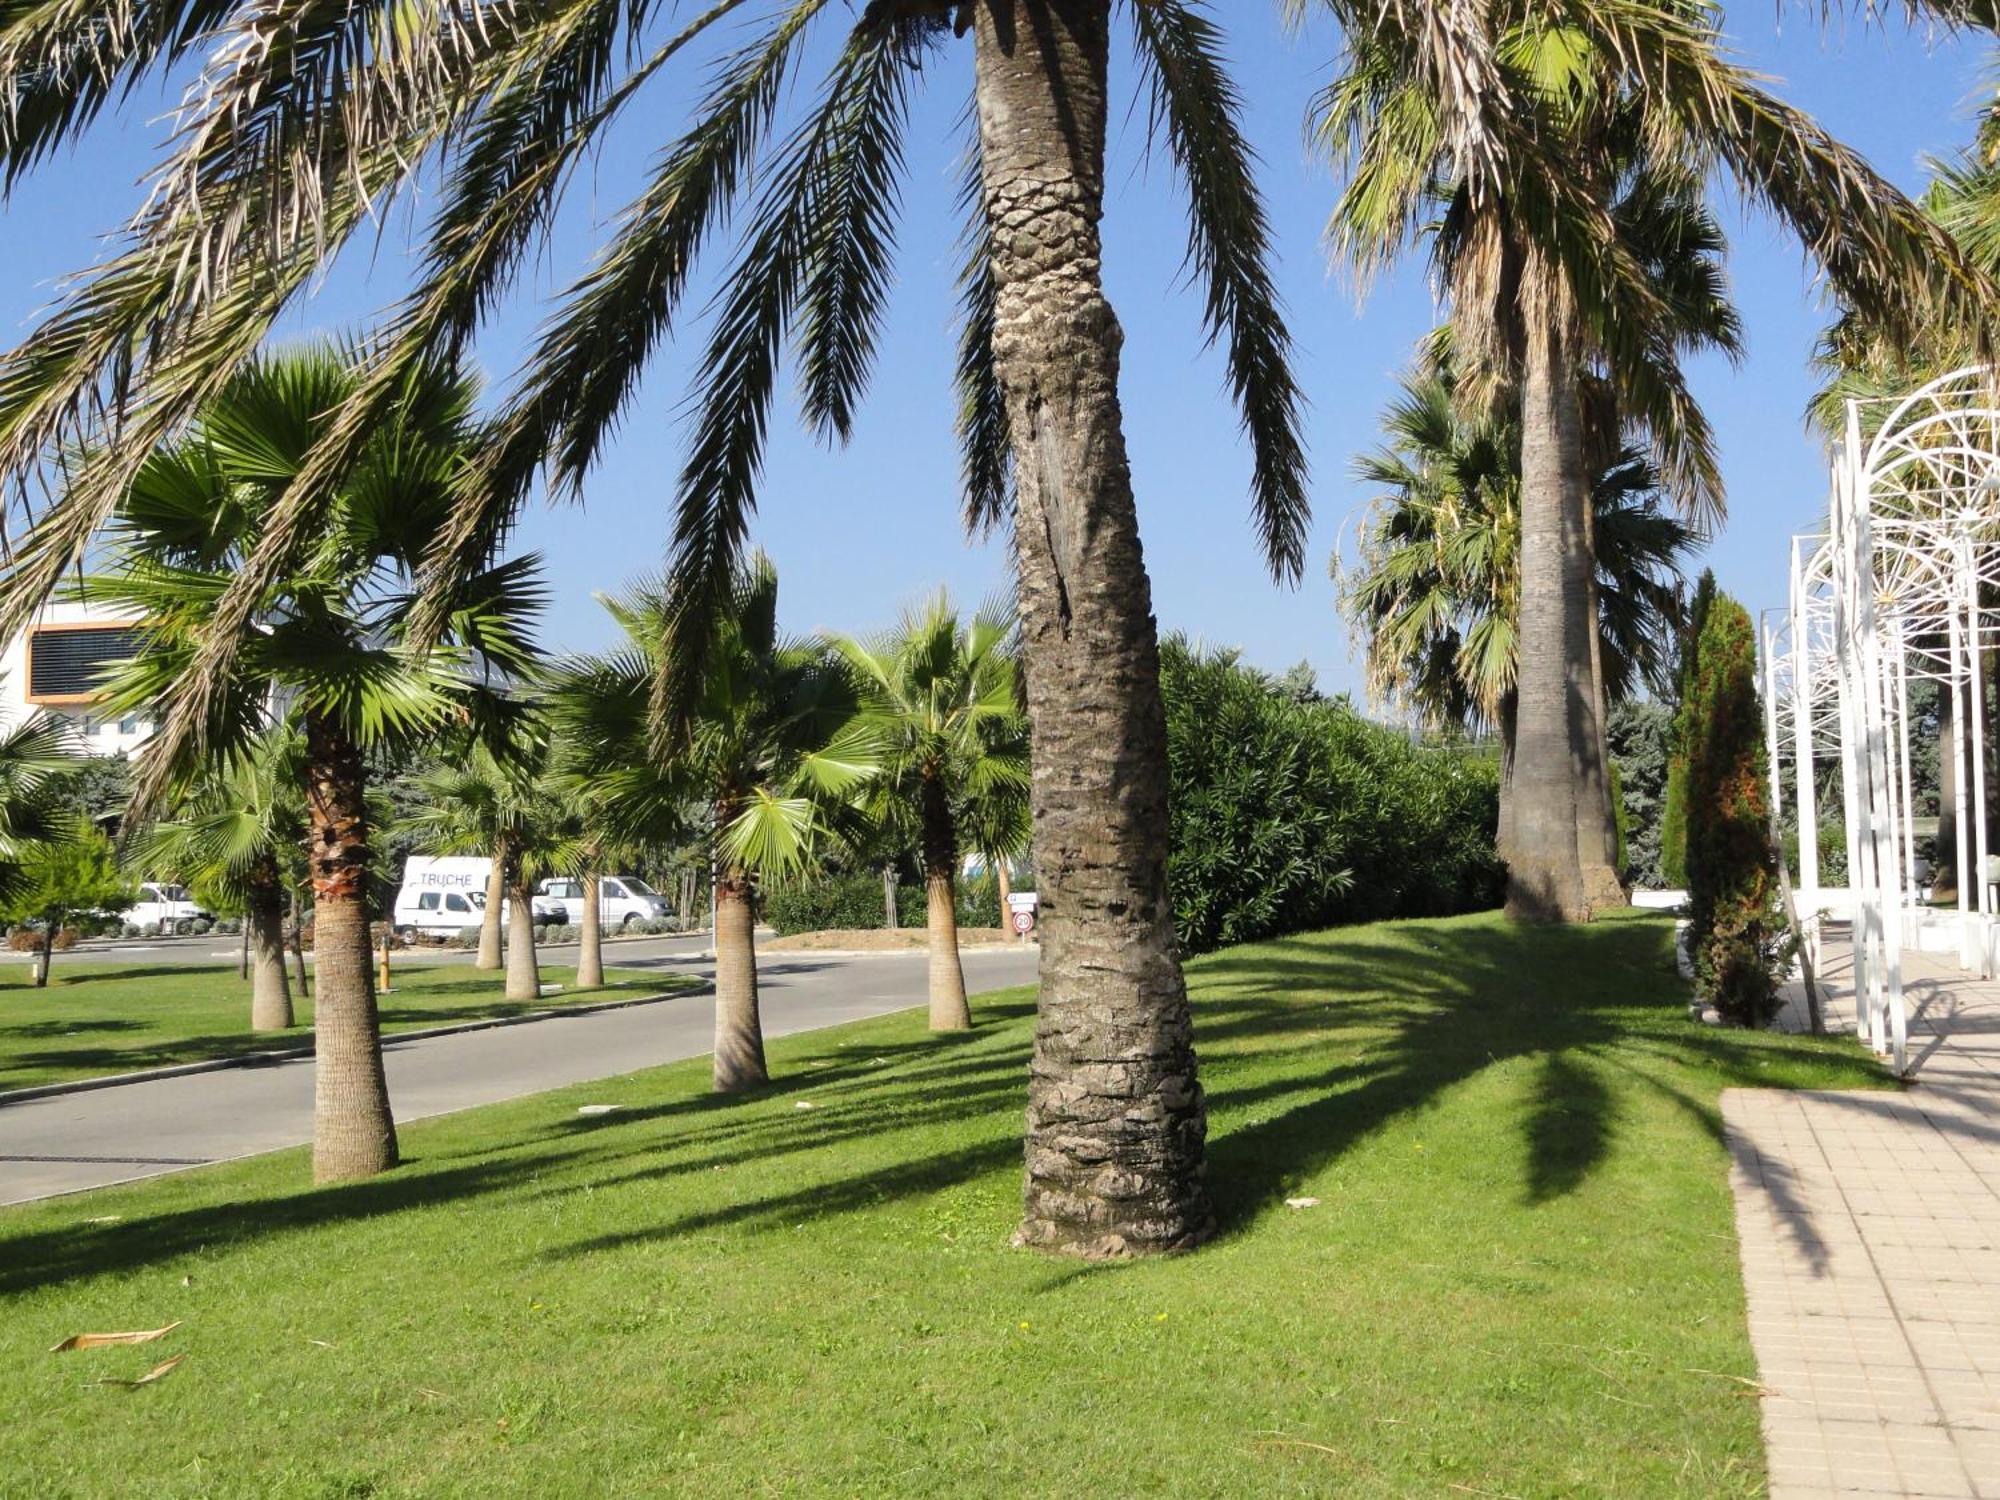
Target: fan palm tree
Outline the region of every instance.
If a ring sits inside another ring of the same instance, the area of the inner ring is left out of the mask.
[[[71,840],[74,821],[64,810],[58,796],[60,783],[76,771],[79,754],[76,736],[65,720],[35,711],[16,724],[0,729],[0,908],[24,915],[48,856]],[[42,949],[35,963],[34,980],[37,987],[47,985],[56,924],[44,922]]]
[[[971,1026],[958,944],[956,911],[963,828],[970,804],[1025,792],[1029,784],[1027,742],[1011,611],[988,607],[964,623],[942,592],[904,616],[899,628],[872,642],[836,636],[831,643],[848,665],[860,693],[861,723],[879,747],[879,772],[867,785],[867,804],[874,820],[904,847],[919,846],[926,880],[930,1026],[935,1031],[965,1030]]]
[[[1591,649],[1588,442],[1579,369],[1596,362],[1615,386],[1625,416],[1648,431],[1671,491],[1698,496],[1719,494],[1702,421],[1682,381],[1670,307],[1618,234],[1611,210],[1626,166],[1721,174],[1798,235],[1836,289],[1897,329],[1917,328],[1945,307],[1987,339],[2000,294],[1939,227],[1809,119],[1777,99],[1721,49],[1713,9],[1687,0],[1648,6],[1593,0],[1555,10],[1528,0],[1478,6],[1420,7],[1385,0],[1287,0],[1294,14],[1322,6],[1342,22],[1346,50],[1334,80],[1314,106],[1314,128],[1345,173],[1331,233],[1342,254],[1370,271],[1412,244],[1441,195],[1452,205],[1432,245],[1436,274],[1477,371],[1517,390],[1522,427],[1521,580],[1515,846],[1510,852],[1509,906],[1518,916],[1586,917],[1609,869],[1608,807],[1572,769],[1602,759],[1587,683]]]
[[[516,735],[503,755],[478,742],[457,762],[435,767],[419,776],[417,784],[426,805],[408,821],[430,854],[487,854],[494,860],[494,876],[489,886],[505,904],[506,968],[505,996],[510,1001],[533,1001],[541,996],[533,910],[533,883],[539,875],[568,866],[575,841],[567,811],[542,774],[547,748]]]
[[[1402,395],[1383,415],[1389,443],[1356,461],[1355,475],[1379,493],[1362,533],[1359,559],[1351,570],[1334,563],[1345,610],[1367,645],[1366,664],[1370,692],[1412,710],[1431,729],[1497,729],[1505,768],[1513,763],[1520,576],[1518,429],[1508,412],[1470,409],[1457,397],[1448,370],[1434,363],[1404,378]],[[1671,691],[1677,625],[1681,617],[1680,568],[1699,537],[1672,509],[1648,453],[1628,443],[1592,479],[1598,656],[1606,705],[1629,698],[1640,685]],[[1511,809],[1510,778],[1503,776],[1500,845],[1507,850]]]
[[[20,478],[72,450],[94,455],[18,538],[0,595],[0,630],[19,622],[82,552],[151,448],[187,422],[346,244],[400,195],[437,191],[412,290],[394,307],[371,373],[345,398],[219,607],[160,730],[174,744],[201,734],[247,626],[414,368],[463,348],[545,245],[577,166],[643,112],[628,107],[730,37],[689,128],[667,141],[596,264],[564,295],[512,391],[487,454],[431,551],[426,633],[443,628],[447,590],[540,477],[557,493],[577,493],[678,316],[722,224],[746,225],[696,371],[697,409],[673,527],[662,679],[691,683],[736,583],[784,348],[797,347],[806,419],[822,435],[845,438],[867,379],[888,291],[910,92],[968,51],[974,140],[960,381],[970,519],[1013,524],[1036,754],[1067,769],[1035,805],[1043,908],[1043,1020],[1032,1077],[1024,1241],[1092,1255],[1190,1246],[1213,1229],[1203,1177],[1205,1118],[1165,887],[1167,829],[1157,646],[1118,402],[1120,332],[1099,276],[1114,0],[713,0],[691,15],[648,0],[467,0],[429,8],[376,0],[272,14],[253,0],[161,0],[86,26],[73,2],[8,13],[0,34],[0,181],[28,174],[127,98],[133,81],[206,59],[170,150],[122,242],[0,366],[0,477]],[[1268,231],[1217,26],[1201,0],[1128,0],[1122,5],[1152,102],[1149,119],[1188,190],[1189,258],[1251,447],[1254,522],[1275,573],[1299,577],[1307,506],[1299,399],[1269,267]],[[788,85],[827,29],[834,62],[794,130],[781,126]],[[660,695],[656,747],[686,736],[694,707]]]
[[[174,816],[147,826],[134,846],[133,859],[146,872],[189,881],[222,893],[243,910],[251,955],[252,1030],[285,1030],[296,1023],[285,963],[286,897],[299,880],[307,812],[302,794],[304,743],[296,725],[281,721],[251,740],[241,752],[201,768],[193,784],[179,793]]]
[[[204,758],[227,759],[282,721],[301,737],[306,854],[313,894],[317,983],[314,1173],[322,1181],[370,1174],[395,1164],[397,1149],[380,1054],[368,907],[368,752],[428,740],[453,725],[494,721],[504,709],[481,681],[487,671],[525,672],[535,653],[525,629],[541,598],[535,558],[488,562],[453,589],[446,632],[434,648],[422,650],[409,631],[415,572],[452,503],[453,483],[477,438],[473,385],[444,365],[419,371],[281,574],[263,590],[199,737],[151,741],[140,757],[140,785],[183,783]],[[367,377],[354,355],[323,345],[260,357],[245,368],[179,438],[155,451],[135,476],[117,513],[101,569],[82,584],[85,597],[144,619],[144,649],[106,677],[114,707],[167,702],[194,664],[226,598],[342,404]]]
[[[601,780],[590,768],[590,747],[578,744],[558,725],[551,751],[547,785],[567,813],[572,830],[567,871],[581,886],[581,910],[578,916],[579,946],[576,983],[580,989],[603,986],[601,875],[611,861],[613,868],[630,868],[642,858],[687,843],[690,832],[687,809],[670,798],[639,804],[628,798],[622,804],[607,795]]]
[[[828,827],[828,799],[849,798],[873,770],[868,739],[855,723],[856,700],[845,674],[821,647],[785,640],[777,625],[777,575],[760,553],[739,572],[726,609],[713,620],[698,682],[671,685],[693,710],[687,737],[668,761],[653,756],[653,705],[673,605],[664,584],[646,583],[605,604],[626,638],[623,651],[564,662],[549,676],[549,710],[571,747],[569,773],[594,783],[605,820],[635,828],[660,827],[682,817],[690,803],[705,808],[710,822],[715,886],[716,1009],[713,1084],[717,1092],[745,1091],[769,1081],[762,1039],[754,932],[757,882],[799,873]]]

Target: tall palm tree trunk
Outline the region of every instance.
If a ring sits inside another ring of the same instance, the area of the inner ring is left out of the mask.
[[[951,805],[940,781],[933,777],[923,783],[921,809],[926,880],[929,1018],[931,1031],[960,1031],[970,1029],[972,1023],[968,1006],[959,949],[956,915],[957,838]]]
[[[989,855],[987,860],[995,872],[999,913],[999,924],[1003,930],[1009,928],[1011,920],[1011,886],[1009,862],[1005,857]]]
[[[1587,657],[1587,684],[1577,700],[1583,721],[1577,730],[1584,753],[1580,757],[1576,803],[1579,861],[1586,897],[1593,910],[1624,905],[1629,897],[1618,870],[1616,815],[1612,800],[1597,579],[1593,505],[1586,450],[1578,443],[1574,494],[1581,509],[1582,528],[1565,527],[1566,541],[1581,548],[1580,556],[1566,559],[1566,581],[1581,576],[1582,586],[1574,599],[1566,595],[1568,641],[1573,651],[1580,640]]]
[[[507,948],[505,995],[510,1002],[534,1001],[541,997],[535,934],[532,891],[523,875],[520,856],[515,854],[506,881],[508,911],[506,928]]]
[[[340,728],[321,714],[306,715],[306,852],[314,889],[316,967],[314,1177],[319,1182],[366,1176],[396,1165],[399,1154],[380,1049],[367,900],[368,829],[364,796],[365,774],[360,750]]]
[[[1109,0],[990,0],[972,8],[976,31],[976,101],[997,310],[993,347],[1016,459],[1015,538],[1035,776],[1033,802],[1042,922],[1041,993],[1027,1114],[1025,1211],[1018,1242],[1095,1258],[1190,1248],[1215,1231],[1204,1175],[1206,1117],[1166,885],[1167,779],[1156,631],[1141,551],[1117,390],[1121,330],[1101,288],[1099,225],[1102,207]]]
[[[1518,632],[1518,717],[1511,791],[1507,912],[1520,919],[1564,921],[1587,920],[1591,907],[1579,856],[1577,805],[1586,726],[1581,702],[1591,689],[1587,643],[1570,640],[1580,611],[1572,605],[1587,583],[1576,566],[1584,556],[1581,422],[1569,328],[1574,310],[1557,273],[1532,252],[1523,273],[1523,297],[1527,304],[1522,356],[1521,519],[1521,595]]]
[[[1942,684],[1939,691],[1938,714],[1939,813],[1934,845],[1932,900],[1943,903],[1955,903],[1960,886],[1956,846],[1957,832],[1956,796],[1959,777],[1963,769],[1952,752],[1953,718],[1959,711],[1960,691],[1953,684]]]
[[[259,861],[249,877],[244,924],[251,954],[252,1006],[251,1027],[257,1031],[290,1029],[296,1022],[285,964],[285,915],[282,879],[274,858],[267,857]]]
[[[45,920],[40,936],[40,944],[34,969],[34,988],[46,987],[49,981],[57,927],[54,918]]]
[[[754,900],[750,877],[740,868],[724,867],[715,882],[714,943],[716,958],[715,1041],[713,1063],[713,1089],[718,1092],[734,1092],[761,1086],[768,1081],[761,1026],[754,935]],[[726,827],[729,819],[718,816],[718,828]]]
[[[504,836],[497,841],[493,853],[485,902],[482,912],[478,951],[474,963],[475,969],[492,970],[502,968],[502,912],[507,897],[506,868],[510,855],[510,842]]]
[[[600,876],[588,872],[581,878],[583,911],[579,920],[579,954],[576,977],[577,988],[601,988],[604,982],[601,942]],[[593,862],[601,855],[596,851],[592,851]]]
[[[1501,860],[1511,862],[1511,847],[1513,827],[1513,780],[1516,763],[1516,744],[1518,721],[1518,688],[1510,688],[1499,699],[1497,713],[1500,742],[1500,765],[1497,818],[1495,840],[1497,854]]]
[[[312,996],[303,946],[303,921],[297,891],[293,890],[289,897],[287,940],[294,963],[297,987],[301,998],[310,1001]]]

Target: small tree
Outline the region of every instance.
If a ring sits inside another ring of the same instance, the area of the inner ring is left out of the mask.
[[[57,932],[72,915],[89,912],[116,912],[130,907],[138,896],[120,867],[110,841],[86,818],[79,817],[55,838],[35,845],[21,864],[19,885],[6,906],[7,919],[39,927],[41,943],[35,966],[35,986],[47,985]]]
[[[1762,715],[1756,684],[1756,653],[1752,623],[1742,605],[1718,593],[1707,611],[1698,644],[1691,694],[1681,707],[1687,728],[1686,864],[1690,897],[1690,946],[1696,962],[1698,993],[1733,1024],[1764,1025],[1777,1011],[1777,977],[1784,955],[1785,927],[1776,901],[1775,862],[1769,839]]]
[[[1659,860],[1663,877],[1668,886],[1683,887],[1690,881],[1687,868],[1689,775],[1692,741],[1699,726],[1693,712],[1693,697],[1700,664],[1700,640],[1717,593],[1713,570],[1704,570],[1689,607],[1682,643],[1678,679],[1679,701],[1675,715],[1661,820]]]

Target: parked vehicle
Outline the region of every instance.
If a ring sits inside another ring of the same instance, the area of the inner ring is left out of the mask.
[[[181,885],[163,882],[144,882],[139,888],[139,901],[120,915],[124,922],[145,929],[156,929],[164,935],[184,931],[194,920],[211,918],[212,914],[195,902],[187,888]]]
[[[673,914],[669,903],[640,878],[623,874],[598,876],[599,917],[602,927],[624,930],[641,921],[665,919]],[[552,878],[541,882],[537,894],[567,903],[573,922],[581,919],[585,885],[579,878]]]
[[[393,925],[400,936],[449,937],[481,923],[492,866],[491,858],[476,856],[410,856],[407,861],[393,911]],[[568,921],[568,909],[563,902],[539,895],[532,899],[536,924],[560,924]],[[504,905],[500,916],[504,928],[510,915]]]

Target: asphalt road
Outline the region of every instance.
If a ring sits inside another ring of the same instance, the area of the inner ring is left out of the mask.
[[[115,942],[87,942],[55,956],[56,969],[72,964],[123,963],[199,965],[238,961],[241,953],[241,938],[211,934],[203,937],[122,940]],[[649,967],[647,960],[699,957],[707,952],[710,939],[705,932],[683,937],[612,939],[604,944],[606,966]],[[425,963],[469,963],[477,956],[472,950],[428,946],[396,950],[398,955]],[[538,952],[547,963],[574,964],[578,945],[538,943]],[[0,949],[0,960],[11,959],[28,964],[33,956]]]
[[[313,1078],[310,1058],[167,1078],[0,1106],[0,1204],[22,1202],[294,1146],[311,1140]],[[388,1040],[384,1048],[392,1106],[400,1123],[707,1054],[712,1049],[713,999],[703,992],[631,1007],[413,1041]],[[920,952],[859,957],[806,953],[773,955],[760,962],[760,991],[766,1036],[781,1036],[910,1008],[926,1000],[926,963]],[[965,950],[967,987],[986,990],[1033,982],[1036,960],[1034,950]],[[633,952],[703,941],[699,938],[619,946],[606,963],[711,976],[712,966],[683,952]]]

